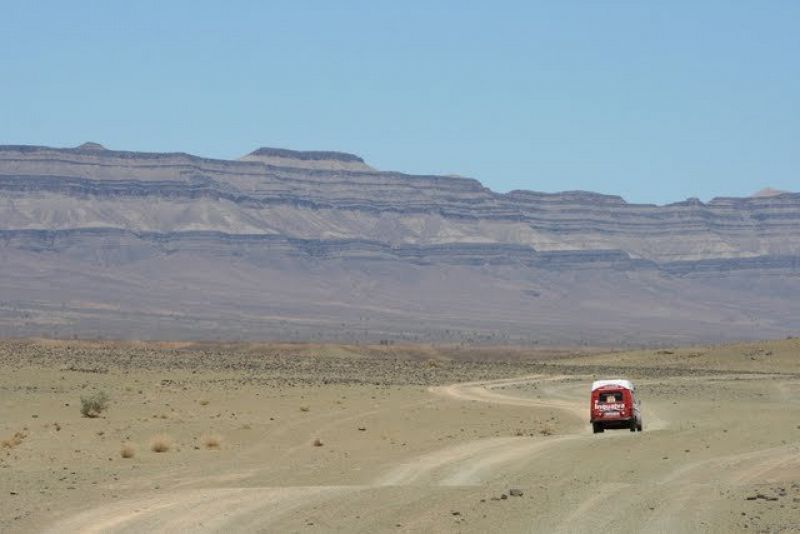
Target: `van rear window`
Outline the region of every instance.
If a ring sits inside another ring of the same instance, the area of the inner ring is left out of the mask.
[[[623,402],[623,395],[621,391],[615,391],[613,392],[599,392],[599,402],[605,404]]]

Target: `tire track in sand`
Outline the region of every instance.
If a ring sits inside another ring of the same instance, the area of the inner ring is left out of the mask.
[[[236,529],[247,530],[247,524],[264,525],[298,508],[323,501],[361,488],[355,486],[341,487],[332,486],[328,487],[312,487],[226,488],[179,490],[170,494],[129,499],[113,504],[91,509],[59,522],[44,532],[51,534],[79,532],[83,534],[157,532],[219,532],[229,529],[232,523],[236,523]]]
[[[513,437],[480,439],[431,452],[391,468],[368,485],[337,486],[204,488],[200,489],[179,489],[167,494],[138,497],[86,510],[58,522],[46,531],[52,534],[78,532],[84,533],[171,532],[183,531],[202,532],[220,532],[232,529],[247,530],[249,526],[263,528],[283,516],[296,510],[370,489],[391,486],[426,485],[452,486],[475,485],[491,478],[501,466],[524,459],[528,460],[567,440],[584,439],[591,436],[587,429],[586,433],[540,438]],[[499,404],[557,409],[578,417],[586,416],[582,403],[555,398],[544,400],[506,395],[493,390],[500,387],[559,380],[565,377],[533,375],[519,378],[457,384],[429,389],[435,394],[458,400],[470,400]]]

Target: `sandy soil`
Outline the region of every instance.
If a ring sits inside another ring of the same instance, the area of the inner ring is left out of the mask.
[[[223,346],[74,343],[39,341],[0,343],[0,532],[175,532],[179,531],[280,532],[595,532],[612,528],[637,532],[800,532],[800,339],[757,344],[565,357],[564,352],[486,351],[308,346]],[[643,400],[645,432],[611,431],[594,436],[588,426],[588,383],[595,377],[624,373],[636,380]],[[80,397],[101,390],[110,396],[109,408],[95,419],[80,415]],[[156,436],[170,447],[165,453],[150,450]]]

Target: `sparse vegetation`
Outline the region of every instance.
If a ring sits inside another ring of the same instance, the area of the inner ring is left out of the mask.
[[[211,434],[202,436],[201,441],[204,446],[208,449],[217,449],[221,448],[223,440],[221,436],[217,434]]]
[[[80,398],[81,406],[80,411],[83,416],[91,418],[97,417],[108,408],[109,396],[103,391],[98,391],[94,393]]]
[[[303,405],[305,406],[300,406],[300,408],[299,408],[301,412],[309,412],[311,407]]]
[[[173,444],[172,438],[166,435],[155,435],[151,440],[150,445],[150,449],[154,452],[159,453],[168,452],[172,448]]]
[[[775,400],[795,394],[798,342],[762,343],[764,361],[781,357],[792,374],[740,380],[734,371],[701,374],[687,364],[675,372],[653,366],[654,349],[615,356],[633,367],[619,371],[641,380],[646,409],[656,411],[666,426],[636,439],[626,430],[597,439],[585,437],[559,445],[552,441],[586,433],[586,423],[558,410],[569,395],[586,414],[586,384],[593,374],[607,376],[617,372],[615,360],[585,363],[557,360],[539,369],[537,362],[506,360],[460,364],[444,357],[439,368],[429,369],[427,359],[354,358],[347,366],[330,367],[336,356],[279,361],[271,371],[238,370],[221,372],[211,358],[197,358],[197,372],[163,373],[108,365],[111,370],[101,381],[55,369],[39,370],[33,357],[30,365],[4,365],[0,387],[12,392],[21,385],[27,388],[0,400],[0,469],[6,509],[17,515],[33,511],[26,523],[84,513],[73,506],[79,500],[103,513],[132,513],[141,507],[139,495],[154,499],[193,496],[194,488],[213,489],[251,485],[241,478],[257,468],[260,481],[275,487],[314,484],[348,484],[368,479],[400,485],[445,478],[478,484],[467,500],[439,499],[442,488],[425,489],[426,483],[406,490],[419,493],[419,508],[412,502],[410,513],[423,509],[438,523],[421,525],[439,531],[448,527],[453,505],[477,530],[489,528],[498,514],[510,514],[508,525],[531,524],[529,504],[548,502],[561,513],[619,483],[619,474],[657,462],[648,473],[666,473],[721,455],[756,452],[767,445],[772,452],[763,459],[765,468],[791,458],[791,444],[800,434],[799,422]],[[682,481],[677,478],[663,489],[629,476],[623,481],[645,497],[635,519],[652,517],[647,506],[673,497],[681,504]],[[95,420],[74,413],[80,397],[102,389],[111,396],[111,407]],[[743,496],[766,491],[755,478],[746,485],[732,485],[722,505],[725,513]],[[466,401],[478,397],[479,382],[499,375],[525,377],[541,373],[542,380],[497,382],[480,401]],[[131,522],[132,529],[146,530],[148,520],[184,520],[171,513],[196,514],[189,501],[186,507],[164,508],[170,516],[140,515],[144,523]],[[742,398],[754,404],[766,420],[739,424],[735,408]],[[274,458],[299,444],[296,464],[314,467],[314,477]],[[427,383],[429,377],[477,384],[427,390],[427,386],[389,384]],[[589,469],[583,476],[550,478],[562,467],[578,460]],[[734,366],[749,360],[751,348],[738,345],[723,354]],[[792,490],[784,480],[789,495],[775,504],[775,517],[785,520],[792,512]],[[463,507],[485,497],[486,522]],[[152,349],[159,362],[195,356]],[[713,484],[718,468],[705,466],[694,473]],[[699,349],[681,349],[658,358],[678,361]],[[755,465],[746,458],[725,464],[733,472]],[[713,412],[697,412],[688,425],[681,414],[694,405]],[[341,523],[342,530],[357,530],[363,521],[352,518]],[[385,505],[394,495],[375,493],[375,505]],[[563,503],[549,498],[555,492],[576,496]],[[159,381],[172,375],[180,386],[163,387]],[[125,393],[126,384],[136,389],[146,387],[142,396]],[[537,461],[517,463],[506,460],[536,455]],[[599,455],[612,468],[585,460]],[[165,483],[170,473],[182,479],[176,485]],[[505,404],[503,398],[521,398],[524,402]],[[128,364],[123,349],[113,356]],[[322,377],[317,381],[303,379],[313,372]],[[317,501],[299,493],[309,506]],[[493,501],[508,503],[493,511]],[[756,437],[771,431],[769,441]],[[770,504],[758,498],[752,506]],[[721,435],[731,444],[720,447]],[[474,471],[472,465],[491,467]],[[613,502],[604,498],[597,507]],[[511,489],[525,490],[519,497]]]
[[[11,449],[21,444],[28,436],[27,432],[23,430],[15,432],[12,436],[6,439],[0,440],[0,448]]]

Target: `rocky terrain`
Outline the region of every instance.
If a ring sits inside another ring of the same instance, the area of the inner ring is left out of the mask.
[[[140,532],[595,532],[599,529],[638,532],[799,532],[800,508],[800,339],[720,346],[698,346],[617,353],[555,351],[531,348],[331,345],[218,343],[128,343],[38,340],[0,340],[0,531],[5,533]],[[589,386],[594,378],[624,376],[634,379],[642,402],[644,432],[620,430],[593,435],[588,422]],[[104,398],[100,411],[82,414],[86,401]]]
[[[664,206],[628,204],[620,197],[583,192],[549,194],[519,191],[499,195],[472,179],[446,176],[417,176],[375,170],[355,155],[332,152],[306,152],[261,148],[235,161],[207,159],[180,153],[144,153],[109,150],[94,142],[75,148],[60,149],[31,146],[0,146],[0,335],[92,336],[133,338],[252,339],[571,344],[662,344],[785,336],[800,330],[800,194],[768,190],[750,198],[717,198],[705,204],[695,199]]]

